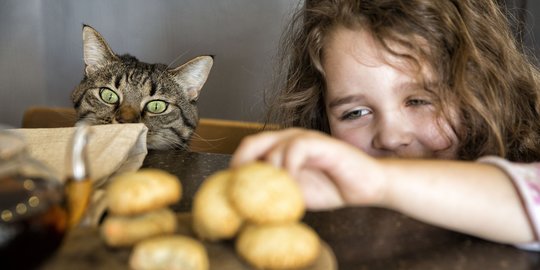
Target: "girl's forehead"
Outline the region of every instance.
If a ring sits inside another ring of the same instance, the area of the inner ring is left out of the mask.
[[[345,59],[352,59],[359,64],[371,67],[383,65],[389,65],[412,77],[432,82],[435,80],[433,70],[427,61],[423,60],[418,56],[419,52],[409,46],[405,46],[396,42],[387,41],[383,44],[374,38],[373,34],[367,30],[359,28],[353,29],[342,26],[336,26],[330,32],[324,43],[321,61],[323,65],[323,69],[330,62],[342,61]],[[418,41],[419,46],[422,46],[422,42]]]

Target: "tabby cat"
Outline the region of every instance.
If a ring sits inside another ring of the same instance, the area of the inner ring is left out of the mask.
[[[171,68],[162,64],[150,64],[139,61],[131,55],[116,55],[110,48],[103,37],[94,29],[87,25],[83,25],[83,49],[85,68],[84,77],[72,94],[72,99],[77,113],[78,121],[86,121],[93,125],[117,123],[143,123],[148,127],[147,144],[149,149],[171,149],[176,148],[187,149],[189,140],[197,126],[198,118],[197,100],[201,89],[207,79],[213,63],[213,58],[209,56],[199,56],[176,68]]]

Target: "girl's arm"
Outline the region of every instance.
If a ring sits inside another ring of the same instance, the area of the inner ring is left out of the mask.
[[[242,142],[233,157],[231,166],[238,166],[244,163],[259,159],[287,169],[297,180],[303,191],[307,207],[312,210],[328,209],[350,205],[372,205],[393,209],[428,223],[495,241],[514,244],[534,241],[534,236],[519,197],[508,176],[500,169],[491,165],[473,162],[391,159],[377,159],[370,157],[356,148],[318,132],[295,129],[289,129],[284,131],[268,132],[249,137]]]
[[[428,223],[495,241],[514,244],[534,241],[534,234],[517,192],[507,174],[496,166],[474,162],[419,160],[380,160],[387,174],[387,189],[383,205]]]

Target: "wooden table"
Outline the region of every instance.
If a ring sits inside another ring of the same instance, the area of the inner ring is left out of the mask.
[[[347,208],[333,211],[315,212],[308,212],[303,220],[317,231],[321,238],[330,245],[337,259],[339,269],[505,269],[540,269],[540,253],[522,251],[512,246],[494,243],[431,226],[386,209],[365,207],[363,208]],[[190,211],[194,193],[205,178],[216,171],[227,168],[230,159],[230,155],[173,151],[150,151],[145,160],[143,167],[159,168],[175,174],[181,179],[183,186],[183,199],[172,208],[180,212]]]

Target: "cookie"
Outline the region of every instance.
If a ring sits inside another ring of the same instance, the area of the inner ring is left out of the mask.
[[[229,190],[229,197],[234,207],[240,214],[251,222],[259,224],[266,223],[288,222],[300,220],[305,211],[305,205],[303,200],[303,196],[297,184],[291,176],[284,170],[262,162],[256,162],[245,165],[234,170]]]
[[[171,210],[167,208],[163,208],[150,212],[134,216],[108,216],[105,220],[101,227],[101,234],[107,245],[116,247],[132,245],[144,239],[154,236],[174,233],[176,231],[177,221],[175,213]]]
[[[161,269],[196,270],[205,270],[209,269],[209,261],[207,253],[203,245],[198,241],[186,236],[177,235],[165,237],[157,237],[146,240],[139,243],[135,246],[129,260],[130,268],[137,270],[144,270],[148,269],[157,270]]]
[[[202,184],[196,193],[194,197],[192,212],[193,216],[193,229],[199,238],[214,241],[225,239],[229,239],[234,237],[242,224],[243,220],[230,203],[227,192],[232,172],[228,170],[224,170],[216,173],[207,178]]]
[[[182,188],[179,179],[175,176],[165,171],[156,169],[142,169],[138,171],[122,174],[113,178],[106,191],[106,199],[110,213],[117,215],[133,215],[161,208],[170,204],[178,202],[181,198]]]
[[[296,222],[291,223],[258,225],[251,225],[244,228],[238,236],[235,247],[238,254],[250,264],[259,269],[294,269],[307,267],[313,263],[319,255],[321,250],[321,245],[319,237],[310,227],[302,223]]]

